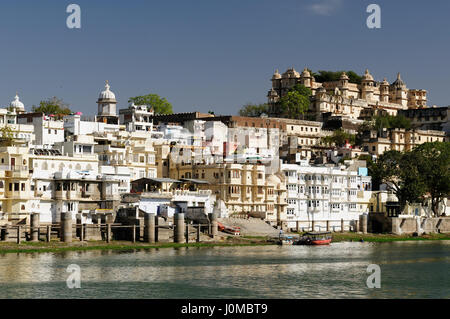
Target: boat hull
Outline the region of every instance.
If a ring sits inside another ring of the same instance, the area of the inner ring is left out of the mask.
[[[324,240],[312,240],[310,244],[311,245],[329,245],[331,243],[331,239],[326,239]]]

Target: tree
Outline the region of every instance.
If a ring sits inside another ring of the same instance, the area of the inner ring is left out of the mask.
[[[392,150],[384,153],[379,157],[376,163],[371,163],[369,166],[369,171],[374,181],[378,183],[383,183],[387,185],[387,189],[393,192],[396,196],[399,202],[401,212],[408,203],[418,202],[425,192],[425,185],[422,177],[419,171],[417,164],[419,160],[417,153],[410,152],[402,153],[396,150]]]
[[[6,125],[1,128],[0,129],[0,145],[3,146],[12,146],[14,141],[14,135],[15,131],[8,125]]]
[[[377,130],[377,131],[381,131],[383,128],[390,129],[399,128],[408,130],[411,129],[411,124],[410,120],[402,115],[392,116],[393,115],[389,115],[385,116],[376,116],[372,119],[374,120],[373,128]]]
[[[128,102],[132,102],[137,105],[146,105],[153,108],[155,114],[172,114],[173,112],[171,103],[170,103],[164,98],[159,97],[157,94],[148,94],[148,95],[132,97],[129,98]]]
[[[32,111],[35,112],[39,112],[49,115],[47,114],[64,115],[68,115],[72,113],[72,112],[69,107],[69,104],[65,103],[62,99],[60,99],[55,96],[54,97],[44,100],[40,101],[39,106],[32,105]]]
[[[318,73],[311,73],[314,77],[317,82],[322,82],[337,81],[341,78],[340,77],[344,71],[335,71],[337,72],[331,71],[319,70]],[[347,75],[349,78],[349,82],[352,83],[361,84],[362,78],[363,77],[359,76],[356,72],[349,70],[351,71],[345,71]]]
[[[255,104],[247,103],[239,110],[239,114],[240,116],[253,117],[259,117],[263,114],[267,114],[268,113],[268,109],[269,107],[267,103],[261,104]]]
[[[341,128],[340,128],[336,130],[335,130],[331,136],[326,136],[321,139],[323,143],[329,146],[333,145],[333,144],[339,147],[340,147],[344,146],[347,142],[351,144],[352,145],[354,145],[356,140],[355,135],[350,134],[346,132]]]
[[[298,83],[289,90],[291,91],[295,91],[302,95],[306,97],[310,97],[312,94],[312,93],[311,89],[301,84]]]
[[[416,156],[417,163],[415,163],[422,178],[427,193],[431,199],[431,208],[435,216],[437,216],[439,212],[439,204],[450,195],[450,142],[430,142],[419,145],[412,151]]]
[[[310,97],[312,93],[310,89],[301,84],[297,84],[289,90],[287,94],[282,97],[280,101],[280,109],[283,116],[288,118],[297,119],[301,118],[304,119],[304,115],[308,112],[310,103]]]

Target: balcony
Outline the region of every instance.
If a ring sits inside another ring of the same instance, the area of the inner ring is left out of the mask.
[[[28,166],[4,166],[5,172],[5,177],[8,178],[27,178],[29,177],[29,173]]]
[[[90,198],[92,194],[91,193],[86,191],[82,191],[81,196],[83,198]]]
[[[76,199],[78,198],[77,193],[76,191],[72,190],[68,191],[66,191],[66,193],[67,199],[71,200]]]
[[[61,200],[66,199],[66,191],[60,190],[56,190],[55,193],[55,199],[57,200]]]
[[[36,189],[35,188],[34,195],[36,197],[42,197],[44,193],[42,190]]]

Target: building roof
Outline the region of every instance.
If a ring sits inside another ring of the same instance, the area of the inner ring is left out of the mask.
[[[173,179],[167,178],[140,178],[140,179],[132,181],[131,183],[133,184],[134,183],[180,183],[181,181]]]
[[[209,182],[205,180],[195,179],[181,178],[183,179],[179,179],[183,182],[185,182],[195,184],[210,184]]]

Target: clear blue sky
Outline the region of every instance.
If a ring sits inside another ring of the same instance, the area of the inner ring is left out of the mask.
[[[177,0],[158,1],[42,0],[2,0],[0,4],[0,106],[7,106],[17,90],[27,109],[41,100],[55,95],[67,101],[73,110],[91,114],[96,112],[96,100],[107,78],[118,99],[119,108],[127,107],[129,97],[154,92],[166,98],[173,104],[175,112],[204,111],[213,110],[218,114],[236,114],[240,106],[248,102],[264,103],[274,69],[284,72],[286,68],[292,66],[301,71],[306,65],[314,71],[352,69],[361,74],[368,68],[377,81],[386,77],[391,83],[399,71],[409,88],[421,88],[429,90],[429,104],[450,105],[450,38],[450,0],[429,1],[299,0]],[[82,27],[79,31],[66,28],[66,7],[71,3],[80,4],[82,12]],[[366,6],[371,3],[380,4],[382,11],[382,29],[371,30],[366,27]]]

